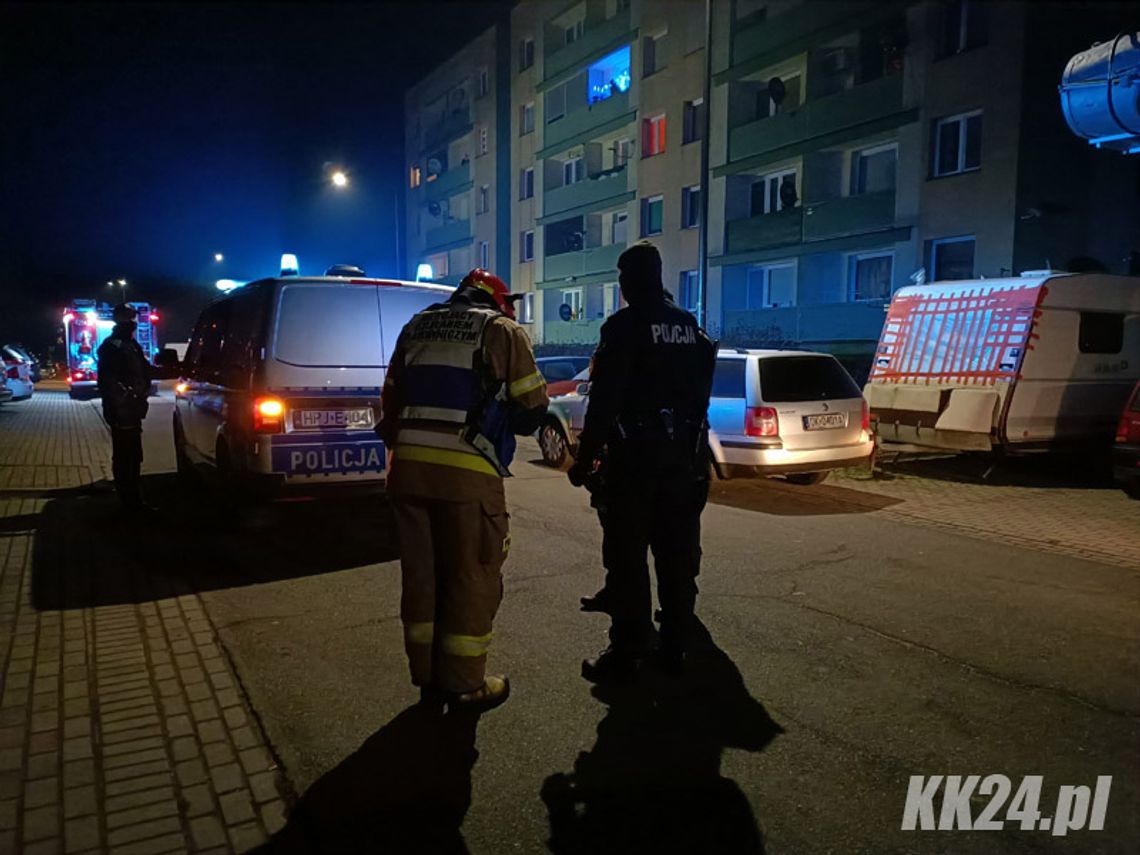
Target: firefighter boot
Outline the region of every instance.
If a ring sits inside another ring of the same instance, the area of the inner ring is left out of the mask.
[[[510,693],[510,685],[509,678],[505,676],[490,675],[485,678],[483,686],[470,692],[452,694],[448,704],[450,711],[468,711],[476,713],[481,713],[491,710],[505,702],[508,698]]]

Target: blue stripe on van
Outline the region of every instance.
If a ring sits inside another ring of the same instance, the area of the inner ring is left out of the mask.
[[[406,367],[401,380],[403,403],[409,406],[425,406],[467,411],[474,404],[476,395],[476,377],[472,369],[440,365],[414,365]]]

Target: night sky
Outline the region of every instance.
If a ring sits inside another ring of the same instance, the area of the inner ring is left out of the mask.
[[[404,171],[402,96],[406,88],[509,10],[510,2],[382,3],[376,4],[0,3],[0,338],[42,347],[52,339],[60,308],[69,297],[113,298],[107,279],[127,278],[129,299],[149,299],[164,309],[167,339],[184,338],[200,306],[218,294],[212,283],[219,278],[247,279],[275,274],[281,252],[297,253],[304,274],[322,272],[330,263],[356,263],[375,274],[395,274],[394,219]],[[348,192],[336,192],[326,180],[332,164],[344,166],[352,181]]]

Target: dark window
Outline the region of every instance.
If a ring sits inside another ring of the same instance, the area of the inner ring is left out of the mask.
[[[519,68],[520,72],[528,69],[534,64],[534,43],[533,39],[526,38],[519,42]]]
[[[322,367],[380,367],[383,362],[380,334],[379,311],[376,288],[359,285],[319,285],[289,284],[282,289],[278,309],[273,353],[278,360],[292,365]]]
[[[973,238],[938,241],[931,242],[931,265],[934,281],[961,280],[974,278],[974,256],[975,242]]]
[[[239,291],[231,300],[231,310],[221,354],[224,385],[229,388],[248,388],[251,373],[260,356],[262,321],[262,293],[252,289]]]
[[[648,197],[641,200],[641,236],[647,236],[661,234],[663,229],[663,196]]]
[[[762,400],[769,403],[788,403],[808,401],[859,398],[862,394],[857,384],[837,360],[830,356],[768,357],[759,361]]]
[[[715,398],[745,398],[745,359],[717,359],[714,372],[711,396]]]
[[[951,175],[980,167],[982,118],[981,111],[941,119],[935,122],[934,133],[933,159],[931,172],[935,176]]]
[[[988,39],[988,12],[987,3],[976,0],[951,0],[945,4],[943,23],[943,35],[942,52],[945,57],[985,45]]]
[[[682,219],[681,228],[695,228],[699,225],[700,213],[700,186],[682,188]]]
[[[703,135],[704,119],[704,103],[702,98],[686,102],[684,106],[683,123],[683,136],[682,143],[686,144],[701,140]]]
[[[1124,315],[1116,313],[1081,312],[1079,328],[1079,349],[1081,353],[1106,354],[1116,354],[1121,352],[1123,345]]]

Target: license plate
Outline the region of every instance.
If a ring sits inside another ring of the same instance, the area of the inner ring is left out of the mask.
[[[803,417],[805,430],[815,430],[844,428],[847,424],[847,413],[830,413],[828,414],[809,415]]]
[[[300,430],[316,430],[328,428],[343,429],[364,429],[373,427],[373,410],[368,407],[345,409],[302,409],[293,411],[293,428]]]

